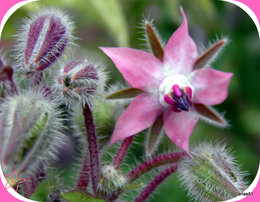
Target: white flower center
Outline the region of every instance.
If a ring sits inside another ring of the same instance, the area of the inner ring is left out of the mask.
[[[193,95],[194,93],[194,88],[189,82],[186,76],[179,74],[176,74],[169,76],[164,79],[159,88],[159,96],[160,102],[163,106],[168,107],[169,105],[165,102],[164,97],[164,95],[169,93],[174,85],[176,84],[181,88],[187,87],[187,86],[191,88],[192,92]]]

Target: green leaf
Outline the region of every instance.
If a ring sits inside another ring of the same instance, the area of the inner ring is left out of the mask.
[[[52,194],[57,188],[57,184],[54,179],[48,179],[44,180],[44,181],[40,183],[35,192],[35,193],[30,196],[30,199],[38,201],[47,201],[47,200],[49,196],[49,194]]]
[[[106,99],[122,99],[133,98],[142,93],[143,91],[139,89],[133,88],[127,88],[129,89],[125,89],[114,93],[106,97]]]
[[[91,195],[86,193],[84,193],[77,191],[70,191],[66,193],[62,193],[61,196],[61,197],[70,202],[80,202],[78,201],[85,202],[105,202],[104,200],[95,198]]]

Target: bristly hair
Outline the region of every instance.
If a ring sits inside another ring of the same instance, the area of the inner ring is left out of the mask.
[[[12,97],[7,97],[1,105],[0,121],[1,127],[1,150],[2,158],[6,153],[6,151],[11,151],[7,166],[8,167],[4,170],[9,172],[10,170],[15,169],[18,173],[19,169],[24,175],[36,172],[40,162],[43,161],[49,162],[50,160],[55,159],[59,148],[62,147],[66,143],[67,139],[63,133],[64,127],[62,124],[61,112],[58,108],[56,100],[52,99],[42,92],[34,90],[28,91],[21,91],[19,95]],[[10,141],[15,141],[14,147],[10,148]],[[14,160],[19,160],[18,164],[14,163]],[[24,156],[19,156],[23,153],[24,151]]]
[[[201,120],[216,127],[223,128],[227,128],[231,127],[231,125],[229,121],[224,118],[225,112],[221,113],[220,114],[217,110],[210,106],[207,106],[209,109],[210,110],[224,123],[220,123],[203,115],[199,113],[198,113],[200,120]]]
[[[24,67],[24,62],[25,52],[27,47],[27,43],[29,39],[29,34],[30,26],[31,28],[33,22],[42,16],[54,16],[60,20],[63,27],[64,25],[65,28],[64,39],[66,38],[67,42],[62,41],[58,41],[56,45],[44,56],[41,62],[51,62],[50,66],[51,65],[52,65],[61,54],[60,50],[59,49],[60,45],[65,45],[62,43],[66,43],[65,48],[66,49],[61,51],[69,50],[72,46],[75,46],[74,40],[77,38],[73,36],[74,28],[74,24],[69,14],[58,8],[43,8],[45,9],[40,9],[29,14],[29,17],[24,19],[17,34],[15,35],[16,39],[15,44],[13,50],[13,56],[15,61],[15,65],[16,69],[23,72],[27,72],[25,65]],[[33,47],[38,50],[41,46],[41,44],[37,44],[39,40],[38,38],[35,44],[38,47]],[[49,61],[50,56],[51,57],[57,58],[53,61]],[[43,38],[44,37],[44,33],[40,33],[39,37]],[[34,54],[35,56],[36,52],[34,50],[32,54]],[[60,53],[59,56],[56,56],[56,53]]]
[[[203,44],[198,47],[200,47],[198,51],[199,55],[203,55],[203,53],[204,53],[209,49],[216,44],[221,41],[225,41],[224,42],[222,46],[207,63],[205,66],[206,67],[211,67],[211,66],[215,61],[219,55],[220,54],[221,54],[225,47],[230,41],[228,37],[226,36],[219,36],[217,35],[215,40],[210,41],[206,47]]]
[[[85,55],[81,54],[76,54],[80,52],[76,51],[66,55],[63,59],[59,61],[59,66],[60,68],[54,82],[55,84],[54,88],[57,95],[61,101],[65,102],[66,106],[70,109],[74,106],[78,104],[87,104],[91,107],[96,100],[104,100],[104,92],[108,76],[104,66],[102,62],[97,62],[93,57],[86,53]],[[67,89],[63,82],[59,81],[59,79],[63,79],[64,76],[72,77],[78,72],[88,66],[92,66],[96,72],[98,78],[92,79],[87,77],[74,80],[72,83],[73,87]],[[88,93],[78,93],[72,90],[73,88],[82,87],[84,84],[84,87],[94,89]],[[64,67],[68,64],[74,61],[81,61],[81,63],[76,65],[65,74],[64,73]]]
[[[149,41],[148,40],[146,32],[146,23],[150,24],[155,33],[158,38],[159,41],[163,48],[164,48],[166,44],[164,40],[163,41],[157,29],[154,24],[154,20],[150,17],[149,16],[147,17],[143,16],[143,18],[141,22],[138,27],[141,31],[138,32],[141,33],[143,37],[144,38],[140,38],[140,40],[146,42],[142,45],[144,45],[146,51],[152,53],[152,52]]]
[[[217,181],[225,180],[233,186],[237,193],[241,193],[247,188],[247,183],[244,179],[246,175],[246,172],[241,172],[239,167],[235,159],[232,151],[223,142],[219,142],[215,141],[210,143],[206,142],[200,143],[196,146],[191,149],[191,153],[192,157],[189,156],[183,157],[179,164],[178,173],[181,181],[184,186],[188,191],[189,196],[197,201],[214,201],[216,196],[219,200],[234,198],[236,193],[229,192],[231,191],[226,187],[221,183]],[[214,179],[211,177],[206,177],[213,173],[214,173],[214,177],[218,179]],[[207,193],[200,185],[201,183],[208,191]],[[207,168],[207,173],[203,173],[203,168]]]

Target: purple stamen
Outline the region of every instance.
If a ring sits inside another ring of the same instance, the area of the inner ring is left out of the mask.
[[[172,91],[164,96],[164,101],[171,106],[172,111],[177,112],[185,111],[189,111],[192,104],[191,99],[192,95],[192,91],[190,87],[181,88],[176,84],[172,86]]]

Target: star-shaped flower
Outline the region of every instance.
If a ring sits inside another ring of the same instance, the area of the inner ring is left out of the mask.
[[[5,177],[7,181],[5,186],[6,190],[11,187],[17,192],[19,185],[20,184],[25,182],[27,180],[24,178],[19,178],[16,172],[15,171],[10,175],[6,174]],[[13,187],[16,185],[16,188]]]
[[[172,141],[180,148],[189,153],[189,138],[195,125],[201,116],[217,123],[225,125],[225,121],[213,110],[205,105],[214,105],[219,104],[225,100],[228,94],[228,88],[232,73],[227,73],[208,68],[209,64],[223,46],[226,40],[222,40],[215,44],[202,55],[198,56],[197,48],[194,42],[189,35],[187,21],[182,8],[181,11],[184,19],[182,24],[169,40],[164,50],[149,23],[146,24],[146,32],[153,54],[138,50],[127,48],[111,48],[101,47],[104,53],[108,55],[127,81],[134,89],[126,90],[124,93],[128,92],[133,93],[135,89],[139,94],[131,103],[125,112],[121,115],[116,124],[110,143],[112,144],[135,134],[157,123],[160,118],[166,133]]]

